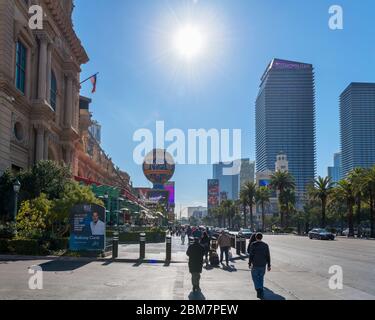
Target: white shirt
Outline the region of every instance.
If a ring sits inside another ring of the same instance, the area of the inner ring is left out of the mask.
[[[98,236],[105,235],[105,223],[99,220],[97,221],[99,222],[95,223],[92,220],[91,224],[90,222],[91,232],[93,236]]]

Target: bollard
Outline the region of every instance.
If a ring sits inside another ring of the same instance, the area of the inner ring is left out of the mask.
[[[231,247],[234,248],[235,248],[235,236],[234,235],[230,235],[231,243]]]
[[[146,238],[146,234],[144,233],[140,233],[140,260],[146,259],[145,258],[145,254]]]
[[[241,250],[242,254],[246,255],[247,254],[246,241],[246,237],[241,237]]]
[[[118,251],[119,239],[119,235],[118,231],[116,231],[113,233],[112,250],[112,258],[114,259],[118,258]]]
[[[236,254],[239,256],[241,256],[241,236],[236,236]]]
[[[166,262],[170,262],[172,259],[171,260],[172,242],[172,238],[169,234],[167,237],[166,235]]]

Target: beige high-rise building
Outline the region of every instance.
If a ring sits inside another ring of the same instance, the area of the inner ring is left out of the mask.
[[[16,171],[27,168],[39,160],[52,160],[70,165],[74,175],[78,174],[78,160],[75,149],[80,142],[80,121],[79,98],[81,65],[88,62],[88,57],[82,45],[73,28],[72,20],[73,0],[0,0],[0,174],[9,167]],[[29,26],[29,5],[38,4],[43,8],[43,30],[32,30]]]

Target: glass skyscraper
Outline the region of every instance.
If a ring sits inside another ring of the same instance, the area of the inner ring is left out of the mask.
[[[351,83],[340,96],[340,113],[342,164],[343,178],[353,169],[358,167],[363,168],[367,168],[372,167],[375,163],[375,83]]]
[[[342,162],[341,153],[335,153],[334,156],[334,166],[332,167],[328,167],[328,177],[330,177],[333,183],[337,183],[342,179],[341,175],[342,169]]]
[[[270,63],[262,77],[259,93],[256,102],[256,158],[257,172],[263,172],[267,170],[275,171],[275,160],[279,152],[286,154],[289,161],[289,172],[294,176],[296,183],[297,204],[300,209],[305,194],[307,185],[313,181],[316,171],[315,118],[315,90],[313,65],[304,63],[275,59]]]
[[[219,187],[220,193],[226,193],[227,200],[237,200],[239,197],[239,174],[234,171],[236,171],[234,163],[228,163],[219,163],[213,165],[213,179],[219,180]],[[229,173],[233,170],[233,174]]]

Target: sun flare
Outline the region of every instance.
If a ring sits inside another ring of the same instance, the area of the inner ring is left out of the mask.
[[[176,33],[174,40],[174,44],[177,51],[180,55],[189,60],[197,56],[202,53],[204,45],[204,38],[201,30],[197,27],[191,25],[187,25],[180,28]]]

